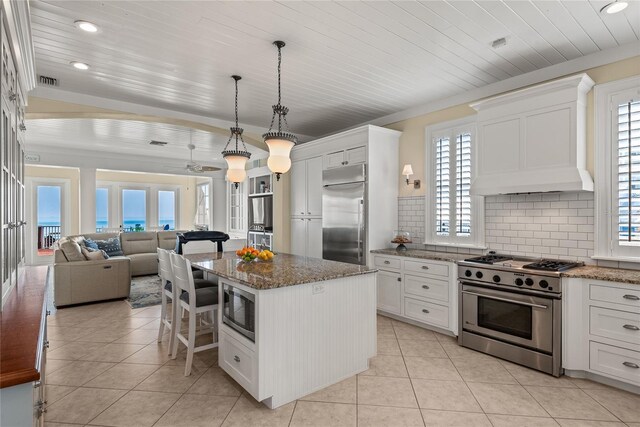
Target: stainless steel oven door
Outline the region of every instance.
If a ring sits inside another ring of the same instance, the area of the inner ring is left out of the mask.
[[[462,312],[462,328],[465,330],[551,354],[553,349],[553,299],[485,288],[461,282]]]
[[[223,284],[224,297],[224,306],[222,318],[223,323],[249,339],[255,342],[255,295],[225,283]]]

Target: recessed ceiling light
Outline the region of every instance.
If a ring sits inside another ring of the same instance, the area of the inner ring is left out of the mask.
[[[95,33],[99,31],[99,27],[97,25],[87,21],[82,20],[78,20],[74,22],[74,23],[76,27],[86,32],[93,33]]]
[[[626,1],[620,1],[616,0],[606,5],[600,9],[600,13],[605,12],[608,14],[614,14],[619,12],[627,8],[628,4]]]
[[[70,64],[77,69],[82,70],[87,70],[91,67],[89,65],[83,62],[73,61]]]

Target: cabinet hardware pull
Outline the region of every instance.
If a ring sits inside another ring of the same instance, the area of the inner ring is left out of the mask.
[[[311,212],[307,212],[307,214],[311,215]]]
[[[299,212],[302,214],[304,214],[304,212]]]
[[[304,218],[301,218],[301,221],[304,221]]]
[[[44,346],[45,348],[49,348],[50,344],[48,340],[44,342]]]
[[[424,264],[421,268],[425,270],[428,270],[430,268],[428,266],[424,266]]]
[[[426,309],[422,309],[422,312],[426,314],[430,313],[430,311]]]
[[[38,381],[34,381],[34,383],[33,387],[35,388],[39,388],[42,384],[42,383],[39,379]]]
[[[399,282],[403,281],[402,280],[401,277],[398,277],[397,280]]]
[[[636,295],[633,295],[627,294],[622,297],[625,299],[637,301],[640,300],[640,297]]]
[[[624,324],[626,325],[623,325],[623,328],[630,330],[636,331],[640,330],[640,328],[637,326],[628,324]]]
[[[235,355],[234,357],[234,361],[236,362],[240,362],[240,360],[239,356]]]
[[[390,264],[390,261],[386,260],[385,259],[384,264],[388,264],[386,265]]]
[[[113,267],[110,265],[107,265],[103,266],[103,269],[110,269]]]
[[[630,362],[625,361],[623,364],[624,366],[629,367],[634,369],[638,369],[640,368],[637,364]]]
[[[49,310],[46,311],[46,316],[50,316],[51,315],[51,311]]]
[[[427,290],[431,288],[427,285],[422,285],[423,290],[424,289],[428,289]]]

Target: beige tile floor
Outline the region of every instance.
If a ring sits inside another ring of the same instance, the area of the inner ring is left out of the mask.
[[[305,397],[275,410],[270,410],[249,396],[217,366],[217,349],[197,354],[191,376],[183,377],[184,352],[175,360],[169,360],[166,341],[157,344],[159,307],[132,310],[126,302],[120,301],[58,310],[49,319],[50,349],[48,353],[47,372],[48,411],[45,418],[47,426],[58,427],[76,425],[110,426],[352,426],[625,426],[640,427],[640,396],[613,389],[590,381],[553,377],[457,346],[453,338],[378,316],[378,356],[372,359],[368,371]]]

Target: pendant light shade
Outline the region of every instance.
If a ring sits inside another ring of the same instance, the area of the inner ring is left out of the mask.
[[[273,44],[278,48],[278,67],[277,71],[278,81],[278,100],[277,104],[272,106],[273,112],[270,128],[268,132],[263,135],[264,141],[269,148],[269,157],[267,163],[270,170],[275,174],[278,181],[280,178],[281,174],[288,172],[291,166],[290,154],[292,147],[297,144],[297,139],[295,135],[289,131],[288,124],[286,120],[286,116],[289,110],[281,104],[281,50],[286,44],[282,41],[275,41]]]
[[[234,183],[237,189],[239,184],[245,180],[247,175],[246,170],[246,163],[252,155],[247,150],[242,137],[243,129],[239,127],[238,114],[238,81],[242,78],[234,74],[232,77],[235,82],[235,127],[230,128],[231,133],[228,141],[222,153],[223,157],[227,163],[227,172],[226,176],[227,180]],[[235,138],[235,149],[230,151],[229,145]],[[238,149],[241,141],[243,150]]]

